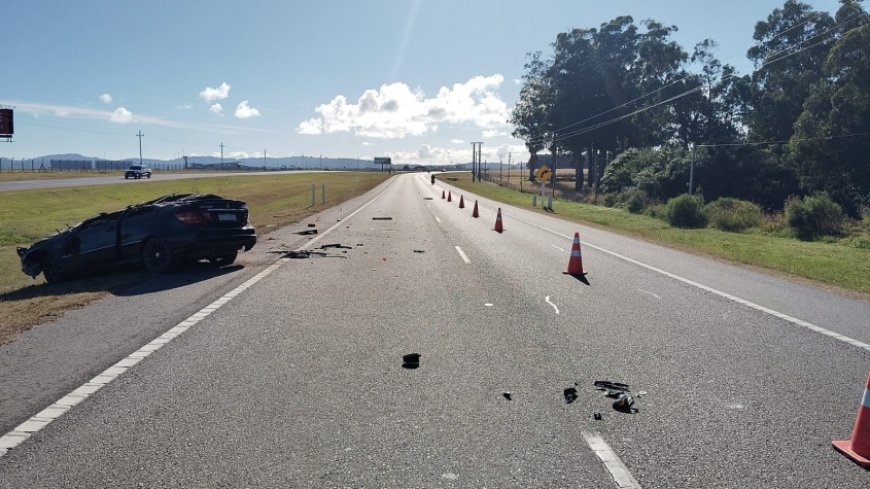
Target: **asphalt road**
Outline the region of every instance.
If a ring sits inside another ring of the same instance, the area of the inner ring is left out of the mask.
[[[701,487],[830,488],[866,487],[869,474],[832,450],[830,442],[849,437],[870,367],[870,303],[512,207],[503,207],[504,233],[492,232],[497,204],[480,199],[480,219],[470,217],[474,197],[466,194],[464,210],[439,198],[445,185],[430,185],[425,174],[396,176],[367,196],[318,216],[319,236],[312,241],[284,229],[259,245],[243,265],[218,274],[197,270],[178,272],[33,330],[0,350],[0,411],[5,441],[25,439],[0,457],[0,487]],[[636,397],[635,413],[614,411],[592,382],[606,379],[628,383]],[[573,232],[580,231],[588,285],[565,274]],[[275,261],[273,251],[301,246],[313,250],[329,243],[351,247],[324,249],[330,256]],[[27,419],[75,389],[75,406],[59,416],[49,410]],[[402,356],[420,353],[419,369],[403,368]],[[7,400],[29,398],[29,406]]]

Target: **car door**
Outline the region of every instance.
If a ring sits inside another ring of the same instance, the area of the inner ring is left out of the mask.
[[[89,266],[96,268],[112,264],[115,260],[116,250],[115,250],[118,213],[101,215],[83,222],[79,227],[74,230],[64,251],[64,259],[75,268],[85,272]]]

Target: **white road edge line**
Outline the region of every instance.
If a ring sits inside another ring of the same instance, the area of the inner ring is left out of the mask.
[[[870,352],[870,344],[865,343],[819,326],[727,293],[655,267],[598,246],[589,243],[585,241],[581,241],[583,245],[587,246],[649,270],[703,290],[740,304],[770,315],[791,323],[830,337],[864,350]],[[573,242],[573,238],[538,224],[505,212],[505,214],[512,218],[569,240]]]
[[[143,359],[159,349],[238,295],[269,275],[291,259],[282,258],[188,318],[174,326],[155,339],[116,363],[84,384],[22,423],[11,431],[0,437],[0,458],[32,435],[42,429],[104,386],[112,382]],[[307,248],[364,209],[380,197],[392,184],[391,182],[384,190],[339,222],[329,228],[317,237],[305,243],[300,249]]]
[[[620,489],[641,489],[639,482],[634,478],[616,454],[600,435],[596,433],[580,432],[584,439],[593,452],[601,461]]]
[[[462,259],[466,264],[470,264],[471,263],[469,259],[462,249],[458,246],[455,246],[455,248],[458,253]]]
[[[545,298],[545,302],[552,306],[555,311],[555,314],[559,316],[560,312],[558,308],[554,303],[550,301],[550,296],[546,296]]]

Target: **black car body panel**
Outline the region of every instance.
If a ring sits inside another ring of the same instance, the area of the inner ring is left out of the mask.
[[[244,202],[226,199],[212,194],[183,194],[167,196],[110,213],[102,213],[56,234],[35,243],[28,248],[18,247],[18,252],[24,273],[34,278],[48,267],[54,267],[57,277],[65,277],[124,264],[142,262],[144,244],[149,240],[159,239],[168,244],[172,257],[177,261],[201,259],[233,259],[240,249],[250,250],[256,243],[256,230],[248,223],[248,210]],[[53,274],[45,273],[47,281],[54,281]]]

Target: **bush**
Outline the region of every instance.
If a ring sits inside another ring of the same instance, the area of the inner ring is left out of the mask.
[[[746,229],[759,226],[762,221],[761,210],[759,206],[751,202],[727,197],[723,197],[709,204],[705,207],[705,211],[712,226],[721,230],[733,232],[740,232]]]
[[[637,214],[643,211],[647,204],[648,198],[647,193],[639,189],[631,189],[624,192],[624,200],[626,209],[632,213]]]
[[[844,217],[841,207],[830,199],[826,194],[798,198],[793,196],[786,200],[785,207],[785,218],[787,223],[797,237],[803,240],[812,240],[820,236],[832,236],[840,234]]]
[[[700,198],[686,194],[683,194],[668,200],[666,208],[667,220],[672,226],[683,228],[696,228],[706,226],[707,220]]]

